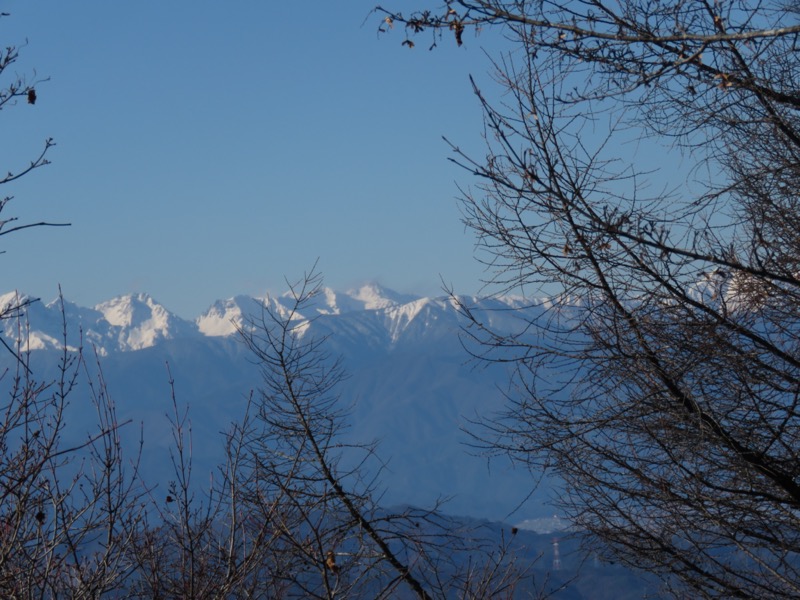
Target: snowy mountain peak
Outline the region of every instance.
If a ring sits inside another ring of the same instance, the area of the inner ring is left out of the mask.
[[[217,301],[195,321],[201,334],[212,337],[218,337],[232,335],[243,325],[247,316],[253,314],[257,311],[261,301],[248,296],[240,295],[229,299]]]
[[[196,334],[195,325],[185,321],[171,313],[147,294],[140,293],[121,296],[99,304],[95,308],[109,328],[107,336],[116,339],[120,350],[136,350],[153,346],[161,339],[171,339]]]
[[[407,295],[398,293],[383,287],[376,283],[372,282],[364,285],[356,289],[351,289],[346,292],[349,297],[359,302],[364,310],[378,310],[385,309],[390,307],[409,303],[419,299],[417,296]]]
[[[136,326],[147,320],[156,319],[163,323],[168,319],[169,315],[165,308],[155,302],[149,295],[141,293],[120,296],[96,305],[95,310],[99,311],[111,326],[126,327]]]
[[[411,302],[416,301],[419,297],[401,294],[372,283],[343,293],[327,287],[322,288],[319,294],[309,300],[294,318],[308,320],[323,315],[340,315],[367,310],[383,310]],[[273,296],[269,295],[262,300],[283,316],[287,316],[293,304],[293,297],[289,291],[280,296]]]
[[[0,295],[0,314],[4,313],[9,309],[24,304],[33,299],[25,294],[20,293],[16,291],[13,291]]]

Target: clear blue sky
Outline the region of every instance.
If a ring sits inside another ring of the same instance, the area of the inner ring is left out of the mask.
[[[203,1],[15,0],[1,3],[11,16],[0,20],[3,45],[26,43],[15,71],[51,79],[37,86],[37,105],[19,104],[1,111],[0,170],[16,170],[32,158],[46,137],[56,139],[49,166],[0,191],[16,196],[5,212],[26,221],[70,221],[71,228],[33,230],[3,239],[3,290],[17,289],[52,300],[60,282],[67,298],[87,306],[129,292],[147,292],[177,314],[193,319],[215,300],[241,293],[283,292],[283,276],[297,277],[319,257],[327,285],[341,290],[372,279],[401,292],[440,294],[440,275],[462,293],[477,293],[483,269],[473,260],[473,236],[460,223],[455,182],[470,183],[470,177],[446,161],[449,152],[442,135],[483,156],[481,111],[470,90],[469,73],[488,83],[488,62],[481,48],[490,40],[468,36],[460,49],[448,38],[432,53],[420,43],[412,50],[401,46],[402,32],[377,37],[378,16],[368,14],[376,1],[266,2],[262,0]]]

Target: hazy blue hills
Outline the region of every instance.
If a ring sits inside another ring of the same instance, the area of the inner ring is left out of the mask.
[[[463,430],[468,421],[502,407],[502,388],[509,377],[504,367],[471,362],[459,339],[461,321],[450,298],[418,298],[370,285],[344,293],[326,289],[300,317],[313,320],[306,335],[329,335],[328,350],[342,356],[349,377],[341,389],[342,404],[352,412],[348,436],[352,441],[380,441],[379,453],[388,466],[380,479],[387,489],[386,502],[428,505],[441,498],[448,498],[447,512],[514,521],[552,515],[552,510],[544,505],[548,491],[539,492],[517,512],[512,512],[529,495],[534,477],[499,458],[489,462],[465,445],[471,439]],[[144,293],[114,298],[89,309],[64,301],[68,348],[83,346],[86,356],[96,353],[121,421],[131,420],[130,437],[137,439],[142,424],[145,443],[143,461],[145,475],[161,481],[169,477],[168,449],[172,441],[166,414],[172,408],[167,363],[174,379],[178,402],[188,406],[193,430],[196,473],[209,472],[222,458],[221,432],[241,416],[249,391],[259,386],[259,376],[235,330],[251,316],[259,316],[263,301],[281,313],[290,303],[284,296],[256,299],[240,296],[216,302],[194,321],[181,319]],[[3,321],[5,339],[10,342],[22,336],[22,347],[30,349],[32,366],[40,377],[53,377],[64,340],[60,301],[32,303],[23,319]],[[518,299],[485,302],[498,326],[513,327]],[[91,422],[92,412],[73,405],[73,420]],[[0,296],[1,304],[15,301],[15,294]],[[72,404],[80,404],[80,389]],[[479,307],[482,301],[466,299]]]

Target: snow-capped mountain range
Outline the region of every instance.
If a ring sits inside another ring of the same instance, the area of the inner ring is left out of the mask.
[[[298,318],[312,319],[309,330],[327,335],[330,352],[341,355],[349,376],[340,390],[343,403],[351,412],[348,436],[354,441],[380,441],[379,453],[388,465],[381,477],[389,503],[431,504],[440,498],[452,498],[445,508],[452,513],[503,520],[528,496],[535,477],[501,460],[488,461],[466,447],[471,438],[463,430],[477,417],[499,411],[505,401],[501,390],[508,387],[509,375],[505,366],[476,364],[464,350],[459,335],[463,324],[451,297],[424,298],[402,294],[371,284],[344,293],[325,288]],[[242,413],[248,392],[259,386],[259,373],[237,335],[237,327],[247,326],[248,317],[258,317],[264,303],[279,312],[289,310],[289,296],[269,296],[261,299],[239,296],[215,302],[194,321],[181,319],[144,293],[114,298],[89,309],[67,301],[36,302],[27,307],[22,318],[2,320],[2,334],[10,344],[22,338],[22,349],[30,349],[32,366],[37,373],[53,373],[62,347],[95,349],[120,418],[143,424],[145,443],[142,468],[165,486],[170,477],[168,455],[172,435],[166,415],[171,411],[171,392],[164,363],[168,363],[179,402],[189,406],[194,440],[195,471],[212,470],[221,460],[222,442],[220,434]],[[463,298],[466,303],[476,306],[498,329],[518,330],[521,298],[485,300]],[[553,515],[539,494],[510,519],[518,521]],[[76,401],[73,422],[91,419],[91,412]],[[0,308],[19,301],[21,295],[11,293],[0,296]],[[133,426],[131,436],[138,439],[139,427]]]
[[[34,302],[27,308],[22,321],[11,319],[2,322],[2,333],[7,340],[22,339],[23,346],[31,350],[60,349],[63,345],[63,321],[67,324],[70,348],[81,340],[70,334],[80,331],[84,345],[93,345],[103,357],[111,353],[133,351],[149,348],[167,340],[189,340],[198,336],[221,337],[236,335],[248,318],[258,318],[262,305],[267,304],[283,315],[288,312],[291,301],[289,294],[259,298],[241,295],[215,302],[201,315],[191,322],[176,315],[145,293],[121,296],[102,302],[91,308],[81,307],[64,299],[63,304],[64,319],[62,316],[62,300],[56,299],[48,303]],[[446,297],[428,298],[396,293],[373,283],[343,293],[326,288],[297,317],[308,319],[324,316],[344,316],[359,313],[384,331],[371,333],[386,336],[391,343],[397,343],[412,324],[426,326],[425,318],[438,318],[438,312],[454,314],[452,300]],[[5,307],[19,304],[31,298],[17,291],[0,295],[0,313]],[[522,304],[521,299],[510,297],[490,302],[494,307],[517,308]],[[467,297],[468,303],[489,307],[489,302]],[[425,323],[414,323],[420,316]]]

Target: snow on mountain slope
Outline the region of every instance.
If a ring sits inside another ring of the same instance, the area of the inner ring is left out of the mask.
[[[338,292],[330,288],[323,288],[322,292],[303,307],[297,318],[304,319],[311,319],[323,315],[340,315],[368,310],[382,310],[395,307],[415,301],[418,297],[410,295],[400,294],[382,287],[377,284],[372,283],[344,292]],[[288,292],[279,296],[269,296],[259,301],[264,302],[277,309],[280,314],[285,315],[293,303],[292,295]]]
[[[359,303],[362,310],[375,310],[384,309],[410,303],[420,298],[412,295],[400,294],[374,283],[370,283],[346,292],[347,296]]]
[[[426,322],[438,319],[440,313],[451,312],[451,319],[455,319],[455,313],[448,299],[432,299],[400,294],[372,284],[342,293],[326,288],[293,317],[298,320],[313,320],[330,317],[344,317],[342,321],[359,330],[362,337],[368,330],[373,337],[393,343],[398,341],[409,327],[419,316],[423,314],[423,322],[419,323],[418,329],[424,329]],[[261,303],[265,303],[283,317],[288,317],[293,298],[288,294],[257,299],[241,296],[214,303],[196,322],[200,332],[209,336],[224,336],[234,334],[237,326],[242,326],[249,318],[259,320]]]
[[[203,335],[213,337],[229,336],[235,334],[238,328],[243,326],[247,316],[257,312],[261,303],[253,297],[240,295],[226,300],[220,300],[216,302],[196,320],[197,328]]]
[[[5,312],[11,309],[12,307],[17,306],[25,302],[29,297],[16,291],[12,291],[0,295],[0,312]]]
[[[54,338],[51,334],[43,331],[30,331],[29,321],[26,317],[29,312],[38,308],[39,302],[25,294],[14,291],[0,295],[0,314],[6,315],[2,322],[2,335],[11,346],[15,345],[23,351],[28,350],[39,350],[59,347],[58,339]],[[45,320],[40,317],[35,320],[42,324]],[[25,306],[24,310],[15,310],[18,306]],[[47,327],[45,331],[52,331],[53,327]]]
[[[128,294],[99,304],[94,309],[101,313],[108,326],[108,337],[116,341],[118,350],[138,350],[156,345],[157,341],[197,335],[198,331],[194,324],[181,319],[156,302],[148,294]]]
[[[9,307],[24,306],[22,310],[10,313],[2,322],[2,335],[10,345],[18,347],[21,351],[36,350],[57,350],[63,347],[66,333],[68,339],[67,348],[74,351],[80,343],[82,323],[94,323],[96,311],[78,306],[72,303],[55,300],[47,304],[27,295],[16,292],[11,292],[0,296],[0,309],[4,314]]]
[[[133,351],[153,346],[164,340],[200,336],[197,326],[176,316],[145,294],[123,296],[101,303],[93,308],[81,307],[66,300],[56,299],[46,304],[36,300],[26,307],[14,318],[7,318],[2,323],[2,334],[8,343],[17,344],[24,350],[60,349],[63,345],[66,332],[69,348],[74,349],[81,345],[93,347],[103,356],[116,352]],[[0,306],[8,306],[9,302],[16,302],[17,297],[24,301],[28,296],[11,293],[0,296]]]

